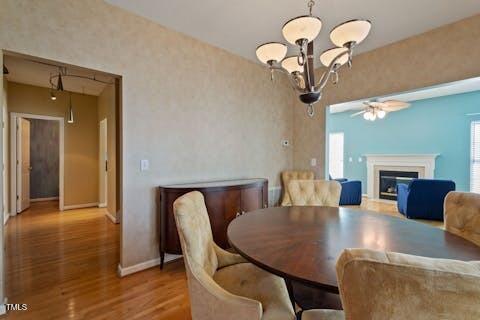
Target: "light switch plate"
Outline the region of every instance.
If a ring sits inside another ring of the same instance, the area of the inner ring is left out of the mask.
[[[349,162],[353,162],[353,158],[351,157],[349,157]]]
[[[142,161],[141,159],[141,163],[140,170],[143,171],[148,171],[149,169],[149,160],[145,159],[143,159]]]
[[[310,163],[312,167],[315,167],[317,164],[317,159],[315,158],[311,158]]]
[[[358,162],[362,162],[363,161],[362,157],[359,157],[358,160]]]

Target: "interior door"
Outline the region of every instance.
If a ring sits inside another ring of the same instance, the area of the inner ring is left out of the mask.
[[[30,207],[30,173],[31,169],[30,156],[30,122],[23,118],[18,118],[17,121],[17,182],[17,213],[21,212]]]
[[[101,120],[99,124],[99,207],[107,207],[107,177],[108,165],[107,142],[107,118]]]

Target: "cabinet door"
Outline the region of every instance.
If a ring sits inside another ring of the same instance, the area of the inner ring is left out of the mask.
[[[241,194],[240,190],[225,190],[221,191],[216,191],[205,193],[205,199],[206,205],[209,215],[214,241],[222,248],[230,248],[227,237],[227,229],[229,224],[236,216],[240,211],[240,204]]]
[[[242,189],[241,194],[241,202],[242,212],[247,212],[252,211],[263,208],[266,201],[264,198],[263,187],[261,186],[257,186],[249,188]]]

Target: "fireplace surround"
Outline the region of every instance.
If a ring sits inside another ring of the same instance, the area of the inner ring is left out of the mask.
[[[421,178],[434,179],[435,159],[440,155],[436,154],[365,154],[367,169],[367,196],[371,199],[382,199],[380,196],[380,171],[412,172],[416,173],[416,177]],[[387,199],[383,196],[383,200],[395,200],[393,199]]]

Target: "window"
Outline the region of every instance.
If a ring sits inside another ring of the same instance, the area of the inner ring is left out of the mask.
[[[334,178],[343,178],[344,174],[343,170],[344,168],[344,135],[342,131],[337,133],[329,133],[329,174]],[[480,125],[479,127],[479,133],[480,131]]]
[[[470,192],[480,193],[480,121],[472,121],[471,126],[471,161],[470,184]]]

